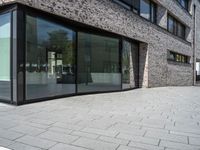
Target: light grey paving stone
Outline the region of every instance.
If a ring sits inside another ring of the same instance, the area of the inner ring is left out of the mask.
[[[132,141],[144,143],[153,145],[157,146],[159,142],[159,139],[155,138],[149,138],[140,136],[136,136],[128,134],[120,133],[117,137],[117,138],[122,139],[131,140]]]
[[[160,121],[157,122],[149,121],[146,121],[142,122],[134,122],[129,125],[136,125],[140,126],[144,127],[142,126],[146,127],[150,127],[155,128],[164,129],[165,125],[165,123],[157,123]]]
[[[129,140],[118,139],[116,138],[104,136],[100,136],[98,139],[102,141],[114,143],[122,145],[127,145],[129,142]]]
[[[70,135],[74,135],[84,137],[93,139],[97,139],[98,136],[99,138],[99,135],[90,133],[82,132],[78,131],[74,131],[70,133],[72,134]]]
[[[4,138],[0,138],[0,146],[7,146],[13,143],[15,142]]]
[[[156,146],[157,141],[150,141],[161,137],[161,141],[166,141],[170,142],[165,145],[167,149],[191,149],[199,148],[194,139],[189,145],[181,143],[180,139],[177,140],[173,135],[180,135],[195,138],[200,138],[200,127],[195,125],[200,120],[199,107],[200,100],[199,91],[199,87],[165,87],[167,88],[147,89],[141,89],[120,93],[115,93],[87,96],[65,98],[57,100],[17,107],[13,107],[13,109],[5,109],[6,105],[0,107],[0,138],[9,140],[14,140],[28,134],[26,130],[21,133],[8,129],[18,127],[22,125],[43,130],[44,129],[58,133],[65,134],[70,134],[77,131],[87,133],[81,135],[90,138],[96,138],[90,135],[98,135],[102,137],[109,137],[106,139],[98,139],[97,141],[109,143],[115,142],[114,138],[121,140],[130,141],[133,143],[140,143],[146,145]],[[154,138],[143,137],[143,131],[147,131],[157,132]],[[89,122],[93,122],[94,120],[93,128],[86,128]],[[116,137],[119,133],[127,134],[127,136],[122,136],[123,138]],[[166,133],[170,133],[170,137],[166,136],[160,137]],[[43,120],[49,120],[48,125],[43,125],[46,124]],[[75,125],[81,121],[85,123]],[[102,125],[105,130],[99,129]],[[53,137],[47,141],[52,141],[54,137]],[[37,120],[30,122],[33,118]],[[178,97],[175,93],[180,93]],[[55,121],[57,123],[50,124]],[[165,128],[162,128],[164,123]]]
[[[16,142],[8,146],[10,149],[15,150],[42,150],[42,149],[28,145],[22,143]]]
[[[5,138],[10,140],[14,140],[18,138],[23,136],[25,134],[18,133],[14,131],[6,130],[1,130],[0,128],[0,136],[1,138]]]
[[[15,121],[9,120],[6,118],[4,119],[0,119],[0,129],[8,129],[16,126],[17,124]]]
[[[80,131],[91,133],[92,133],[100,135],[109,136],[114,137],[120,132],[114,131],[104,130],[92,128],[85,128]]]
[[[164,150],[164,147],[160,147],[151,145],[138,142],[135,142],[131,141],[128,145],[128,146],[136,148],[140,148],[146,150]]]
[[[142,127],[141,129],[146,131],[150,131],[162,133],[169,133],[171,131],[164,129],[154,128],[146,127]]]
[[[179,149],[167,148],[164,150],[177,150]]]
[[[71,144],[76,145],[82,147],[89,148],[87,149],[100,150],[114,150],[120,145],[118,144],[110,143],[96,140],[84,138],[81,138],[79,139],[73,143]]]
[[[145,135],[145,137],[149,137],[162,139],[174,142],[179,142],[183,143],[188,144],[188,141],[187,136],[176,135],[165,133],[151,131],[147,131]]]
[[[40,134],[45,131],[44,129],[40,129],[35,127],[29,126],[22,125],[15,127],[10,129],[10,130],[18,132],[25,134],[31,135],[34,136]]]
[[[136,148],[127,146],[123,146],[121,145],[116,149],[119,150],[143,150],[145,149]]]
[[[48,131],[52,131],[55,132],[68,134],[72,132],[73,130],[68,129],[59,127],[55,127],[53,126],[49,128],[48,127]]]
[[[77,125],[89,127],[93,128],[102,129],[106,129],[112,125],[116,123],[115,122],[107,121],[95,120],[97,121],[82,121],[77,124]]]
[[[198,145],[200,149],[200,138],[190,137],[189,138],[189,144],[194,145]]]
[[[159,146],[163,147],[172,148],[180,150],[199,150],[200,148],[200,147],[186,144],[181,143],[173,142],[162,140],[161,141]]]
[[[85,148],[84,148],[71,145],[69,145],[60,143],[58,144],[57,144],[48,150],[89,150]]]
[[[44,125],[50,125],[56,122],[48,120],[47,120],[40,118],[32,118],[27,121],[31,122],[36,123]]]
[[[56,144],[57,143],[49,140],[43,139],[42,139],[38,137],[35,137],[27,135],[28,136],[23,136],[23,137],[16,140],[18,142],[20,142],[31,146],[45,149],[49,149],[50,148]]]
[[[42,124],[35,123],[31,122],[24,122],[23,125],[26,126],[30,126],[41,129],[46,129],[50,127],[50,126]]]
[[[39,135],[40,139],[41,138],[47,139],[58,142],[66,143],[69,144],[67,143],[71,143],[80,137],[77,136],[71,135],[70,135],[62,133],[53,132],[49,131],[47,131]]]
[[[121,124],[116,124],[116,125],[111,127],[107,130],[112,131],[118,132],[117,131],[122,133],[123,131],[123,133],[136,135],[143,136],[145,132],[146,131],[138,128],[140,127],[136,126],[136,127],[132,125],[123,124],[119,123]]]
[[[187,136],[200,138],[200,134],[195,134],[182,132],[172,131],[170,131],[170,134],[180,135]]]
[[[177,127],[169,126],[164,128],[171,131],[182,132],[195,134],[199,134],[200,136],[200,128],[195,128],[195,129],[191,127]]]
[[[74,130],[80,130],[84,128],[82,126],[78,126],[73,124],[66,123],[57,122],[51,126],[54,126],[64,128]]]

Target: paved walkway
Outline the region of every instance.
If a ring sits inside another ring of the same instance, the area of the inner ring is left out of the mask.
[[[4,104],[0,104],[0,146],[16,150],[42,150],[46,149],[55,150],[172,150],[176,149],[183,150],[200,150],[200,87],[169,87],[165,88],[140,89],[126,92],[116,93],[81,96],[67,98],[32,104],[17,107]]]

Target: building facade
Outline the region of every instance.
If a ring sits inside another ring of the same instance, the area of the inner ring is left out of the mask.
[[[200,79],[200,0],[69,0],[0,0],[0,100],[15,104],[22,104],[32,102],[73,95],[104,92],[120,91],[144,87],[179,86],[188,86],[197,84]]]

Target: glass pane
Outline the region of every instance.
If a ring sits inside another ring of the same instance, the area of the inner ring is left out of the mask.
[[[119,63],[119,41],[118,39],[101,36],[91,34],[83,33],[79,32],[81,33],[78,33],[78,92],[88,92],[103,91],[120,90],[121,88],[121,77]]]
[[[139,75],[138,68],[138,45],[136,44],[131,43],[127,41],[123,41],[123,45],[122,60],[122,84],[123,89],[135,88],[139,86],[138,81],[138,73]]]
[[[140,15],[145,18],[149,20],[150,20],[150,1],[148,0],[141,0],[140,5]]]
[[[27,15],[26,30],[26,90],[26,95],[27,99],[33,99],[47,97],[62,95],[68,94],[75,93],[75,52],[74,48],[75,42],[75,32],[67,28],[57,24],[39,18],[35,18]]]
[[[174,22],[172,17],[170,16],[168,16],[168,31],[172,33],[174,33]]]
[[[0,99],[5,100],[11,100],[11,85],[10,68],[10,36],[11,18],[11,14],[10,13],[6,14],[0,15]]]
[[[185,38],[185,28],[181,23],[177,23],[177,35],[182,38]]]

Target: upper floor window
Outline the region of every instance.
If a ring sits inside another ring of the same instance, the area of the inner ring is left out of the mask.
[[[172,61],[181,63],[185,63],[189,64],[190,62],[190,57],[182,54],[171,51],[168,51],[167,54],[167,59],[170,61]]]
[[[180,4],[180,5],[186,9],[187,10],[188,10],[189,0],[177,0]]]
[[[141,0],[140,3],[140,16],[144,17],[144,18],[149,20],[154,23],[156,23],[156,11],[157,7],[156,9],[156,4],[149,0]]]
[[[185,39],[185,34],[186,26],[184,25],[180,22],[170,15],[168,15],[168,21],[167,28],[169,32],[173,33],[173,34],[182,38]]]
[[[156,17],[157,7],[155,3],[150,0],[112,0],[115,2],[119,4],[127,9],[131,10],[139,14],[140,11],[140,16],[141,16],[146,19],[154,23],[156,23]]]

